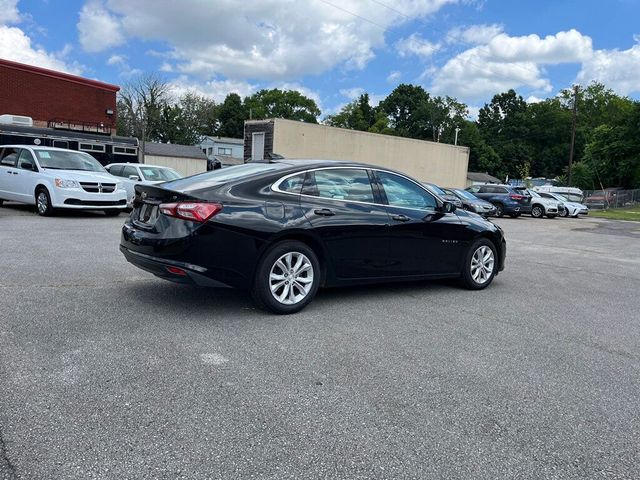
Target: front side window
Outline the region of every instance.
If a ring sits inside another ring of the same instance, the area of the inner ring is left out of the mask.
[[[377,172],[384,189],[389,206],[424,209],[435,209],[437,205],[435,198],[425,190],[413,182],[401,176],[385,172]]]
[[[127,178],[131,177],[129,176],[134,176],[139,177],[139,174],[137,170],[134,166],[124,166],[122,173],[122,177]]]
[[[35,162],[31,152],[25,149],[21,151],[18,161],[18,168],[27,169],[35,169]]]
[[[353,201],[372,203],[375,202],[371,183],[367,171],[363,169],[348,169],[335,169],[319,170],[314,172],[315,182],[315,194],[320,197],[329,199]]]
[[[123,177],[122,176],[123,166],[121,165],[114,165],[109,168],[109,173],[115,176]]]
[[[56,150],[36,150],[36,155],[38,159],[40,166],[47,169],[72,170],[85,171],[102,172],[106,171],[100,163],[90,155],[81,152]]]

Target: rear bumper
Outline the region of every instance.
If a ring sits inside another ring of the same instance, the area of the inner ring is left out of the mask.
[[[160,278],[177,283],[188,284],[210,287],[228,287],[230,286],[213,279],[206,276],[207,269],[197,265],[154,257],[149,255],[133,251],[121,245],[120,249],[127,261],[141,269],[151,273]],[[172,273],[169,268],[180,269],[181,273]]]

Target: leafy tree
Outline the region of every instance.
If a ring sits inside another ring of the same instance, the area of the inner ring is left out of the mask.
[[[420,86],[404,84],[400,84],[380,103],[380,107],[390,119],[390,127],[394,129],[397,135],[405,137],[418,138],[424,138],[424,133],[420,128],[425,126],[419,124],[419,118],[423,118],[427,113],[427,105],[429,98],[429,94]]]
[[[231,93],[226,96],[224,101],[218,108],[217,113],[217,117],[219,124],[216,130],[216,135],[235,138],[243,138],[244,134],[244,122],[248,117],[247,112],[240,96],[235,93]]]
[[[369,131],[378,120],[377,110],[369,105],[369,95],[365,93],[358,98],[344,106],[339,113],[327,117],[325,121],[328,125],[338,127],[364,131]]]
[[[468,146],[470,150],[468,170],[487,173],[500,177],[506,176],[506,172],[502,171],[500,158],[493,149],[486,142],[480,133],[477,123],[466,120],[459,125],[461,129],[459,133],[458,144],[464,146]]]
[[[124,86],[118,94],[117,107],[118,112],[117,133],[124,136],[134,136],[144,140],[158,140],[162,113],[165,106],[170,101],[170,92],[168,83],[154,75],[145,75],[135,81]]]
[[[320,116],[321,112],[314,100],[307,97],[295,90],[263,89],[252,95],[245,98],[244,103],[245,110],[251,112],[252,119],[281,118],[302,121],[312,123],[317,123],[317,117]]]

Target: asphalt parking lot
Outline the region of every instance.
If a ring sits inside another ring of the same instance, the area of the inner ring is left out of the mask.
[[[117,249],[123,216],[111,218],[91,213],[39,218],[25,208],[8,205],[0,209],[0,479],[249,478],[476,478],[640,478],[640,224],[590,219],[500,219],[508,240],[507,268],[486,291],[468,292],[446,282],[371,287],[321,292],[309,307],[295,316],[274,316],[255,309],[247,294],[229,289],[210,290],[169,284],[128,265]]]

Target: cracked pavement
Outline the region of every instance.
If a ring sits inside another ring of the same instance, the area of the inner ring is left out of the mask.
[[[587,478],[640,479],[640,259],[639,224],[591,219],[500,219],[508,240],[507,268],[486,291],[467,292],[446,281],[323,291],[306,310],[290,317],[273,316],[256,310],[246,293],[234,290],[194,288],[170,284],[128,265],[117,249],[123,219],[88,213],[41,218],[8,203],[0,212],[0,480],[16,479],[395,478],[491,479],[530,478],[582,479]]]

